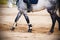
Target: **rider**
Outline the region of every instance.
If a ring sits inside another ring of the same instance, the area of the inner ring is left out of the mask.
[[[27,10],[28,12],[32,11],[32,9],[31,5],[30,0],[27,0]]]

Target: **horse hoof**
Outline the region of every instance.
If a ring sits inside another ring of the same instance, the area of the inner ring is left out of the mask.
[[[48,31],[51,33],[52,33],[55,31],[53,30]]]
[[[11,30],[14,31],[15,27],[12,27]]]
[[[59,29],[59,31],[60,31],[60,30]]]
[[[29,29],[28,32],[32,32],[32,29]]]
[[[60,29],[59,30],[60,32]]]
[[[46,34],[50,35],[53,33],[49,32]]]

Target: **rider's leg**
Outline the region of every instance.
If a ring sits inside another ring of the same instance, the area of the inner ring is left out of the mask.
[[[33,11],[32,10],[32,9],[31,5],[30,0],[27,0],[27,12]]]
[[[20,0],[16,0],[16,6],[17,4],[19,1]]]

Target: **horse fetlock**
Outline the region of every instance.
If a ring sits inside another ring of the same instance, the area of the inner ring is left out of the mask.
[[[15,27],[12,27],[11,30],[14,31]]]
[[[50,33],[53,33],[54,31],[55,30],[50,30]]]
[[[14,25],[17,26],[17,25],[18,24]]]
[[[29,27],[28,32],[32,32],[32,24],[29,23],[28,25]]]
[[[32,24],[28,24],[29,27],[32,27]]]
[[[32,29],[28,29],[28,32],[32,32]]]
[[[32,29],[32,24],[27,25],[29,26],[29,29]]]
[[[14,22],[13,27],[17,26],[17,23],[15,23]]]
[[[17,25],[17,23],[14,23],[11,29],[13,32],[14,30]]]

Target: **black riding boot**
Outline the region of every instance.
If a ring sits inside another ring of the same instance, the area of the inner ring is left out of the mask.
[[[32,10],[32,9],[30,1],[28,0],[27,5],[27,12],[33,11]]]
[[[16,6],[17,4],[19,1],[20,0],[16,0]]]

